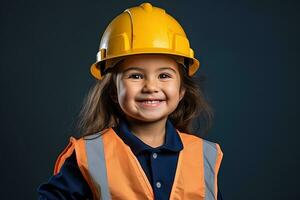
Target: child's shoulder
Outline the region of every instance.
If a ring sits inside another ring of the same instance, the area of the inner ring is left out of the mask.
[[[111,128],[106,128],[108,129],[104,129],[101,131],[94,133],[82,136],[78,138],[71,137],[71,139],[69,140],[78,141],[76,142],[83,141],[96,140],[104,137],[108,135],[109,133],[110,131],[111,133]]]
[[[195,144],[200,144],[204,147],[215,151],[219,151],[221,149],[219,144],[208,140],[200,137],[201,136],[197,136],[190,133],[179,132],[179,134],[184,144],[185,143],[186,145]]]
[[[183,132],[178,131],[179,134],[182,140],[184,140],[184,142],[192,143],[196,142],[200,143],[198,142],[203,142],[204,139],[200,137],[195,135],[196,134],[191,133]]]

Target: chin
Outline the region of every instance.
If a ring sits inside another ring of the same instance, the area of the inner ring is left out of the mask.
[[[168,116],[156,116],[158,117],[153,116],[149,117],[141,116],[130,116],[130,119],[135,121],[142,122],[147,122],[145,123],[150,122],[156,122],[164,119]]]

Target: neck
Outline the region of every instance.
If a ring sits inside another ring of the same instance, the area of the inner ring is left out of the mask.
[[[145,122],[137,121],[133,119],[128,119],[128,124],[129,128],[134,135],[135,135],[145,143],[153,148],[158,147],[164,144],[165,134],[165,130],[167,118],[165,118],[158,121],[152,122]]]

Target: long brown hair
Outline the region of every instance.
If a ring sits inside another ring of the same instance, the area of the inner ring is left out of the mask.
[[[112,96],[116,94],[116,89],[115,80],[117,72],[117,66],[109,70],[102,80],[97,80],[94,84],[85,98],[80,112],[78,116],[78,121],[76,127],[79,131],[80,135],[85,136],[99,132],[104,129],[117,126],[120,119],[126,119],[119,105],[114,101]],[[201,134],[207,134],[212,124],[213,112],[211,107],[205,98],[201,89],[201,84],[198,85],[192,77],[188,76],[186,70],[185,71],[181,65],[178,68],[180,72],[182,81],[181,87],[186,88],[185,95],[179,103],[175,111],[169,115],[169,118],[176,129],[183,132],[195,135],[200,135],[194,133],[190,133],[191,123],[197,116],[198,122],[198,129],[200,129],[202,133]],[[204,80],[202,75],[200,82]]]

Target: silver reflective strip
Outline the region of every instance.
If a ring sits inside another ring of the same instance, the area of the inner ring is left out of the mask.
[[[85,137],[86,147],[88,166],[88,170],[94,182],[94,183],[99,190],[100,191],[100,199],[103,200],[110,200],[111,198],[108,185],[107,173],[106,168],[106,164],[104,154],[103,143],[102,138],[98,133],[98,137],[94,135]]]
[[[205,184],[206,188],[205,195],[205,200],[215,200],[215,182],[215,167],[217,155],[217,148],[215,143],[209,141],[203,140],[203,152],[204,164]]]

